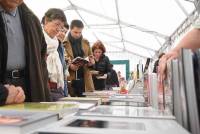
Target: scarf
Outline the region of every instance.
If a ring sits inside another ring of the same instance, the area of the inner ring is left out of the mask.
[[[78,39],[73,38],[70,32],[68,35],[69,43],[70,41],[71,45],[74,57],[75,58],[79,56],[79,57],[83,57],[84,55],[84,53],[82,47],[82,36]]]
[[[53,82],[57,83],[57,88],[63,87],[61,88],[64,89],[64,82],[63,67],[61,62],[60,59],[57,49],[58,49],[59,43],[56,37],[53,38],[53,39],[43,30],[44,35],[46,43],[47,43],[47,61],[46,59],[48,73],[50,81]]]

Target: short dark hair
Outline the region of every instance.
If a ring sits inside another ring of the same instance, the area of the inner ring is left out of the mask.
[[[67,29],[69,29],[69,26],[67,22],[65,24],[64,22],[64,27]]]
[[[45,22],[45,16],[43,16],[41,21],[41,25],[42,23],[44,26]]]
[[[72,20],[71,24],[70,25],[70,29],[71,29],[75,28],[73,27],[84,28],[84,25],[81,20]]]
[[[63,10],[56,8],[50,8],[45,14],[45,15],[42,20],[43,25],[44,23],[44,19],[46,19],[48,21],[59,20],[65,23],[67,23],[67,20],[65,15],[63,11]]]

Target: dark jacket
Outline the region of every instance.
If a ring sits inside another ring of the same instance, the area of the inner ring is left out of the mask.
[[[59,55],[59,57],[63,67],[64,81],[64,96],[68,96],[67,85],[67,80],[65,78],[66,72],[68,68],[67,69],[67,65],[65,59],[65,50],[63,45],[59,40],[59,45],[57,50]]]
[[[119,87],[119,83],[117,74],[115,70],[113,69],[111,69],[106,81],[106,84],[111,86],[118,87]]]
[[[26,61],[26,65],[25,72],[26,70],[27,89],[30,94],[31,95],[30,100],[34,102],[45,101],[50,101],[50,93],[48,87],[48,74],[45,60],[46,52],[46,44],[42,30],[40,22],[37,17],[33,14],[27,6],[23,3],[18,8],[21,20],[24,35],[25,41],[25,49]],[[5,25],[1,15],[0,16],[0,84],[5,83],[5,76],[7,61],[7,57],[8,47],[6,34],[5,29]]]
[[[110,66],[109,68],[110,63],[109,58],[107,56],[103,55],[99,60],[98,62],[95,62],[95,66],[94,64],[93,69],[99,71],[99,74],[102,75],[110,73]],[[93,79],[95,90],[101,90],[105,89],[106,81],[105,79],[97,79],[96,76],[93,76]]]
[[[159,64],[159,60],[156,60],[154,64],[153,73],[157,73],[158,69],[157,71]]]
[[[0,83],[0,106],[5,104],[8,94],[8,90],[2,85]]]

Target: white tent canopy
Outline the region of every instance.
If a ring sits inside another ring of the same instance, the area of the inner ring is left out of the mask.
[[[69,24],[73,19],[79,19],[83,21],[85,25],[85,28],[83,32],[83,36],[89,40],[91,44],[97,40],[101,40],[106,45],[107,53],[111,59],[128,59],[132,60],[137,61],[136,59],[140,58],[153,57],[155,53],[163,44],[168,38],[176,29],[187,17],[195,8],[192,0],[24,0],[28,7],[41,19],[46,11],[50,8],[60,8],[64,10]]]

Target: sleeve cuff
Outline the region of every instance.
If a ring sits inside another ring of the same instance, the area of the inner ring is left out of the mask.
[[[0,85],[0,106],[5,105],[8,94],[8,90],[2,85]]]

